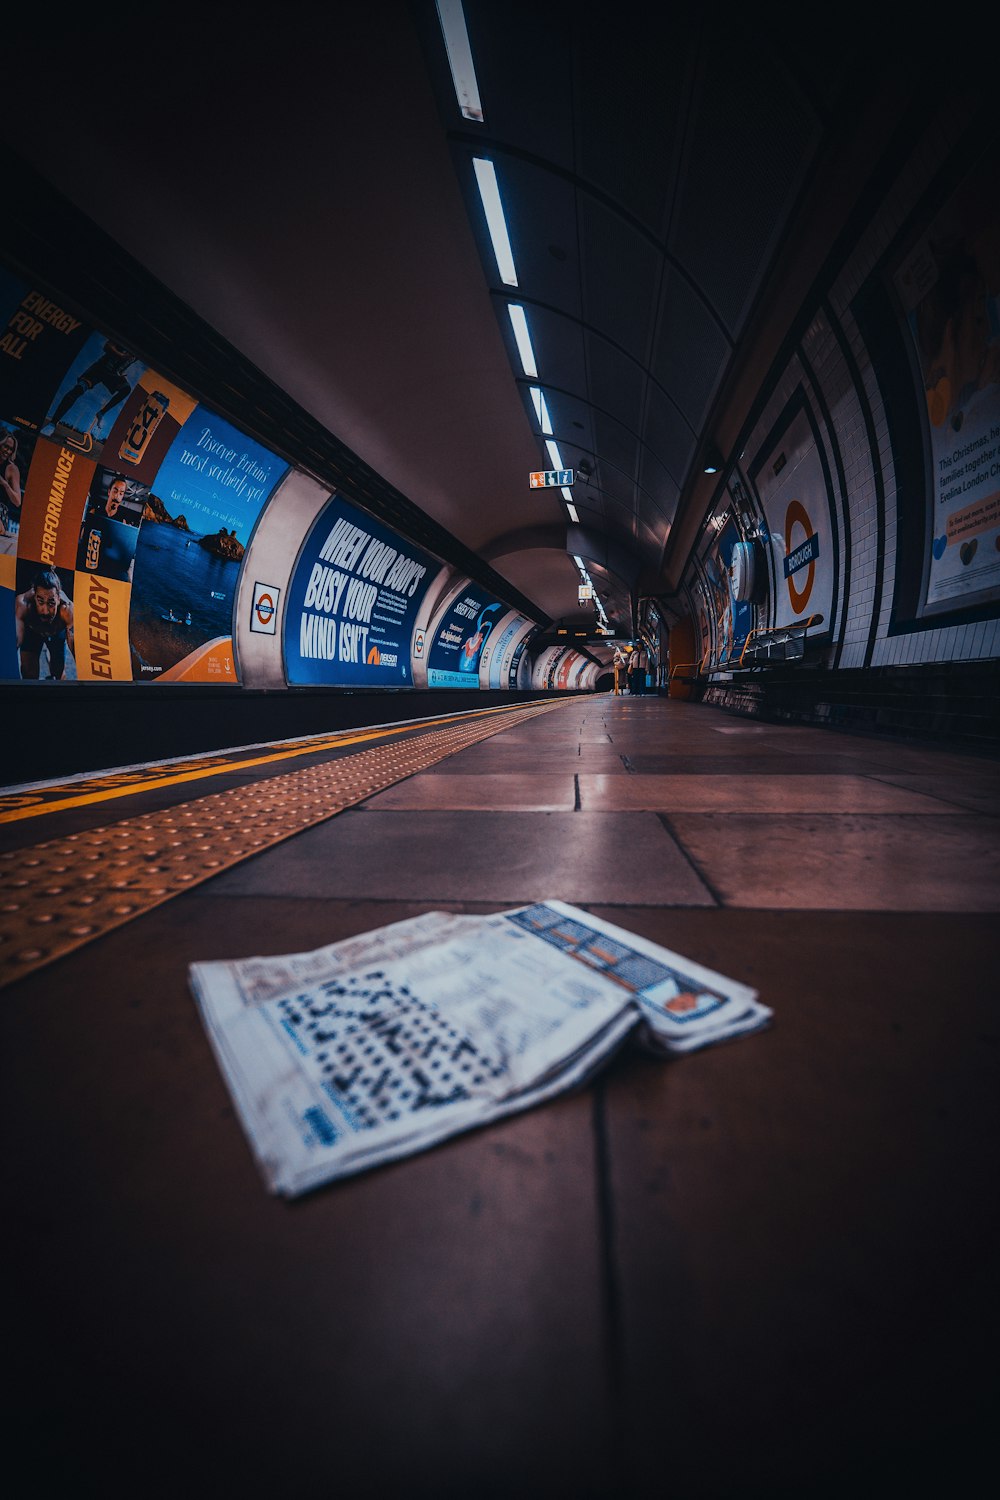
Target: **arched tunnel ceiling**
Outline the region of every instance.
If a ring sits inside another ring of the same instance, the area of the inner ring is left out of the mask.
[[[6,142],[352,450],[555,619],[581,620],[573,559],[536,533],[566,530],[567,512],[559,489],[529,490],[528,471],[550,466],[511,331],[507,302],[524,306],[560,456],[578,475],[572,494],[583,528],[634,561],[641,591],[658,592],[669,583],[671,535],[704,508],[699,460],[708,442],[721,441],[733,390],[781,335],[876,153],[857,150],[874,114],[887,133],[906,59],[886,84],[887,55],[815,54],[794,31],[768,31],[755,11],[743,26],[711,8],[464,0],[485,121],[464,120],[457,106],[434,1],[367,0],[363,6],[291,5],[253,26],[244,7],[222,5],[166,17],[114,6],[67,17],[43,38],[23,12],[7,24],[7,55],[39,63],[7,70],[3,116]],[[518,288],[501,283],[472,172],[476,154],[494,161],[513,243]],[[629,629],[629,583],[600,569],[610,615]],[[499,539],[520,533],[522,545],[503,551]]]

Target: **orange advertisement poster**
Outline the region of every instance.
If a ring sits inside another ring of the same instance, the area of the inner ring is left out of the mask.
[[[18,544],[18,558],[51,567],[75,568],[81,524],[88,493],[96,467],[93,461],[71,448],[42,440],[35,447],[25,491]]]
[[[129,582],[77,570],[74,581],[75,653],[78,680],[107,681],[132,679],[132,669],[128,632],[131,586]]]
[[[227,682],[235,684],[237,680],[231,637],[220,637],[205,643],[154,679],[158,682],[208,682],[217,684]]]
[[[180,388],[151,370],[146,370],[119,414],[105,444],[102,461],[136,481],[151,485],[170,446],[198,403]]]

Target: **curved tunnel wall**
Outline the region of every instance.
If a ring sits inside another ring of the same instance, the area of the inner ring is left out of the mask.
[[[801,317],[734,447],[671,606],[674,619],[694,621],[696,654],[709,700],[740,706],[741,682],[767,692],[769,680],[813,666],[834,681],[942,670],[963,663],[968,676],[1000,655],[1000,200],[1000,147],[953,117],[935,122],[907,156],[895,183]],[[811,699],[835,696],[818,686]]]
[[[531,640],[540,625],[492,591],[278,455],[153,368],[118,336],[96,328],[66,299],[0,266],[0,437],[3,489],[0,499],[0,619],[0,682],[47,679],[97,683],[201,683],[271,690],[287,688],[527,690],[532,684]],[[563,692],[592,685],[582,668],[558,683]]]

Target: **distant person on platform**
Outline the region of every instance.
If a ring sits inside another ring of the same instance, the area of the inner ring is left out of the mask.
[[[629,690],[631,695],[641,696],[645,694],[648,657],[644,647],[638,646],[633,649],[629,663]]]
[[[80,398],[96,386],[102,386],[108,390],[109,398],[97,413],[90,425],[99,429],[103,417],[122,401],[131,388],[124,374],[135,359],[135,355],[110,339],[105,341],[103,354],[78,376],[76,384],[66,392],[42,430],[43,435],[50,436],[60,422]]]
[[[74,652],[74,628],[73,605],[63,591],[58,575],[52,569],[43,569],[36,574],[30,587],[15,599],[16,644],[19,652],[21,679],[38,680],[40,676],[40,660],[43,647],[47,648],[51,679],[62,680],[65,673],[65,644]]]

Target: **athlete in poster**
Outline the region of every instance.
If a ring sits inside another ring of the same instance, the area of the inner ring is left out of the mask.
[[[10,430],[0,428],[0,536],[16,537],[19,525],[22,501],[21,475],[18,460],[18,443],[16,435]]]
[[[77,559],[77,571],[95,572],[105,577],[131,582],[138,536],[138,521],[125,507],[128,496],[128,483],[124,477],[113,475],[105,494],[100,479],[89,497],[81,528]]]
[[[15,599],[16,644],[19,654],[22,679],[39,680],[42,648],[47,649],[50,673],[53,680],[61,680],[65,673],[65,650],[67,644],[74,651],[73,620],[73,604],[63,590],[57,573],[50,569],[41,569],[34,577],[29,588]]]
[[[131,385],[125,374],[135,360],[135,355],[111,339],[107,339],[97,360],[80,372],[75,383],[64,395],[41,430],[43,436],[50,436],[80,398],[99,385],[109,392],[107,400],[92,419],[83,437],[90,436],[91,442],[98,435],[103,418],[129,394]]]

